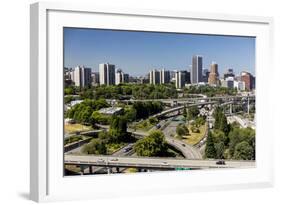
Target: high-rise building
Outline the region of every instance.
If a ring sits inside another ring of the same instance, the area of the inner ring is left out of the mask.
[[[158,70],[154,69],[150,71],[149,74],[150,84],[155,84],[153,85],[157,84],[160,84],[160,72]]]
[[[233,71],[233,69],[228,68],[226,72],[224,73],[223,78],[226,79],[228,77],[235,77],[235,75]]]
[[[187,71],[175,71],[175,85],[177,89],[180,89],[184,87],[186,82],[186,77]]]
[[[218,70],[218,64],[217,64],[213,62],[212,62],[210,71],[208,80],[208,84],[211,85],[218,85],[218,79],[219,75]]]
[[[99,85],[99,72],[92,72],[91,76],[92,80],[92,85],[94,86]]]
[[[234,81],[234,88],[235,88],[240,91],[244,91],[245,89],[245,82],[241,81]]]
[[[129,81],[129,75],[124,73],[121,69],[118,69],[116,73],[115,80],[115,84],[117,85],[121,83],[128,83]]]
[[[203,82],[202,76],[202,72],[203,60],[202,56],[196,55],[194,56],[193,56],[192,60],[191,77],[191,83],[194,84],[198,84],[199,82]]]
[[[165,84],[170,82],[170,72],[164,69],[163,68],[160,72],[160,82],[161,84]]]
[[[73,73],[72,68],[64,68],[64,80],[65,86],[68,86],[72,85],[73,82],[72,77],[73,74],[71,73]]]
[[[224,87],[230,88],[234,88],[234,82],[235,82],[233,77],[229,77],[225,79],[222,79],[221,82],[221,86]]]
[[[209,69],[203,69],[203,73],[202,78],[203,82],[207,83],[208,81],[209,76],[210,72]]]
[[[107,63],[105,64],[99,64],[99,77],[100,85],[114,85],[115,83],[115,65]]]
[[[244,71],[242,71],[241,74],[241,81],[245,82],[245,89],[249,91],[255,88],[255,79],[254,75],[253,77],[251,73]]]
[[[91,84],[91,68],[87,68],[83,66],[78,66],[74,68],[73,75],[73,79],[75,86],[83,87],[88,86]]]

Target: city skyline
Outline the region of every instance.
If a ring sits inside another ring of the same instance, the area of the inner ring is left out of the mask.
[[[203,68],[210,70],[210,65],[214,60],[218,65],[219,74],[223,74],[229,68],[233,69],[237,76],[243,71],[247,71],[255,75],[255,38],[251,37],[241,37],[209,35],[187,34],[164,33],[150,32],[120,31],[89,29],[64,28],[64,66],[73,68],[79,65],[83,65],[92,69],[92,71],[98,71],[100,63],[111,63],[116,65],[116,69],[121,69],[132,76],[143,76],[153,69],[180,70],[190,70],[193,55],[199,55],[203,57]],[[236,50],[240,52],[232,52]]]

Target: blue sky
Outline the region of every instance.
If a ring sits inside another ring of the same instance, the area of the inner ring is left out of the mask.
[[[78,65],[84,65],[98,72],[98,65],[101,63],[107,63],[115,64],[116,68],[120,68],[125,72],[135,76],[144,75],[154,68],[164,68],[168,70],[188,70],[192,60],[192,55],[203,55],[203,68],[209,69],[212,61],[218,63],[220,74],[224,73],[227,67],[234,69],[235,74],[239,74],[242,70],[246,70],[255,75],[255,38],[251,37],[224,36],[212,35],[180,34],[172,33],[142,32],[90,29],[64,28],[64,67],[74,67]]]

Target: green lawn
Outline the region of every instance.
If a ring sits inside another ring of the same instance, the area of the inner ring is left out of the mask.
[[[151,124],[149,121],[150,120],[146,120],[139,122],[131,127],[134,129],[144,131],[148,131],[156,125],[156,123]]]
[[[188,136],[183,136],[183,140],[187,143],[191,145],[194,145],[200,142],[201,139],[203,138],[207,128],[207,125],[201,125],[199,128],[200,132],[198,133],[194,133],[191,131],[191,127],[190,125],[188,126],[189,132],[190,132]]]
[[[83,125],[81,124],[76,123],[74,124],[65,124],[64,126],[65,132],[69,134],[74,133],[80,131],[87,131],[92,130],[94,129],[90,126]]]
[[[123,147],[127,145],[127,143],[123,143],[123,142],[121,143],[111,143],[106,145],[107,149],[107,154],[110,155],[117,151]]]

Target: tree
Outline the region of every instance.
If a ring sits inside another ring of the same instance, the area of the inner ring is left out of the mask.
[[[234,157],[234,159],[239,160],[250,160],[252,159],[254,150],[253,149],[249,144],[248,142],[244,141],[243,141],[239,143],[235,146]]]
[[[213,139],[212,133],[210,132],[209,131],[207,138],[205,152],[205,156],[208,158],[216,158],[216,154],[217,155]]]
[[[187,120],[187,116],[188,116],[187,112],[186,107],[184,107],[183,114],[183,115],[185,119],[186,120]]]
[[[190,107],[188,110],[187,116],[188,120],[190,120],[194,118],[200,113],[198,107],[196,106],[192,106],[194,107]]]
[[[225,148],[224,144],[221,140],[221,142],[215,143],[216,154],[216,158],[219,159],[220,159],[224,158],[224,154]]]
[[[156,131],[152,131],[148,136],[137,141],[137,142],[134,147],[134,151],[136,152],[138,156],[146,156],[150,157],[163,156],[167,153],[167,145],[165,140],[164,135],[161,131],[157,130]]]
[[[91,139],[91,142],[87,144],[82,148],[82,152],[86,154],[97,154],[101,155],[102,154],[106,154],[107,152],[107,150],[105,142],[102,140],[97,139],[93,139],[92,141]]]
[[[233,128],[232,132],[231,130],[228,136],[229,138],[229,153],[230,157],[234,157],[234,153],[236,148],[236,145],[244,141],[248,143],[252,148],[253,150],[253,154],[252,158],[255,159],[255,130],[254,130],[250,128]]]
[[[128,108],[125,108],[124,115],[126,119],[128,122],[132,122],[136,120],[136,110],[132,107]]]
[[[102,124],[104,125],[109,123],[110,119],[110,117],[102,114],[97,111],[94,111],[91,116],[90,118],[90,122],[93,126],[96,122],[98,124]]]
[[[109,128],[109,133],[112,137],[116,139],[116,141],[126,141],[127,139],[128,134],[127,131],[127,122],[125,118],[126,117],[120,116],[113,116],[111,120],[110,129]]]
[[[226,116],[222,113],[219,124],[219,130],[223,131],[225,134],[226,135],[228,135],[230,130],[230,128],[227,122],[227,120]]]
[[[176,129],[176,132],[178,136],[188,135],[189,133],[189,131],[187,127],[183,124],[179,124]]]

